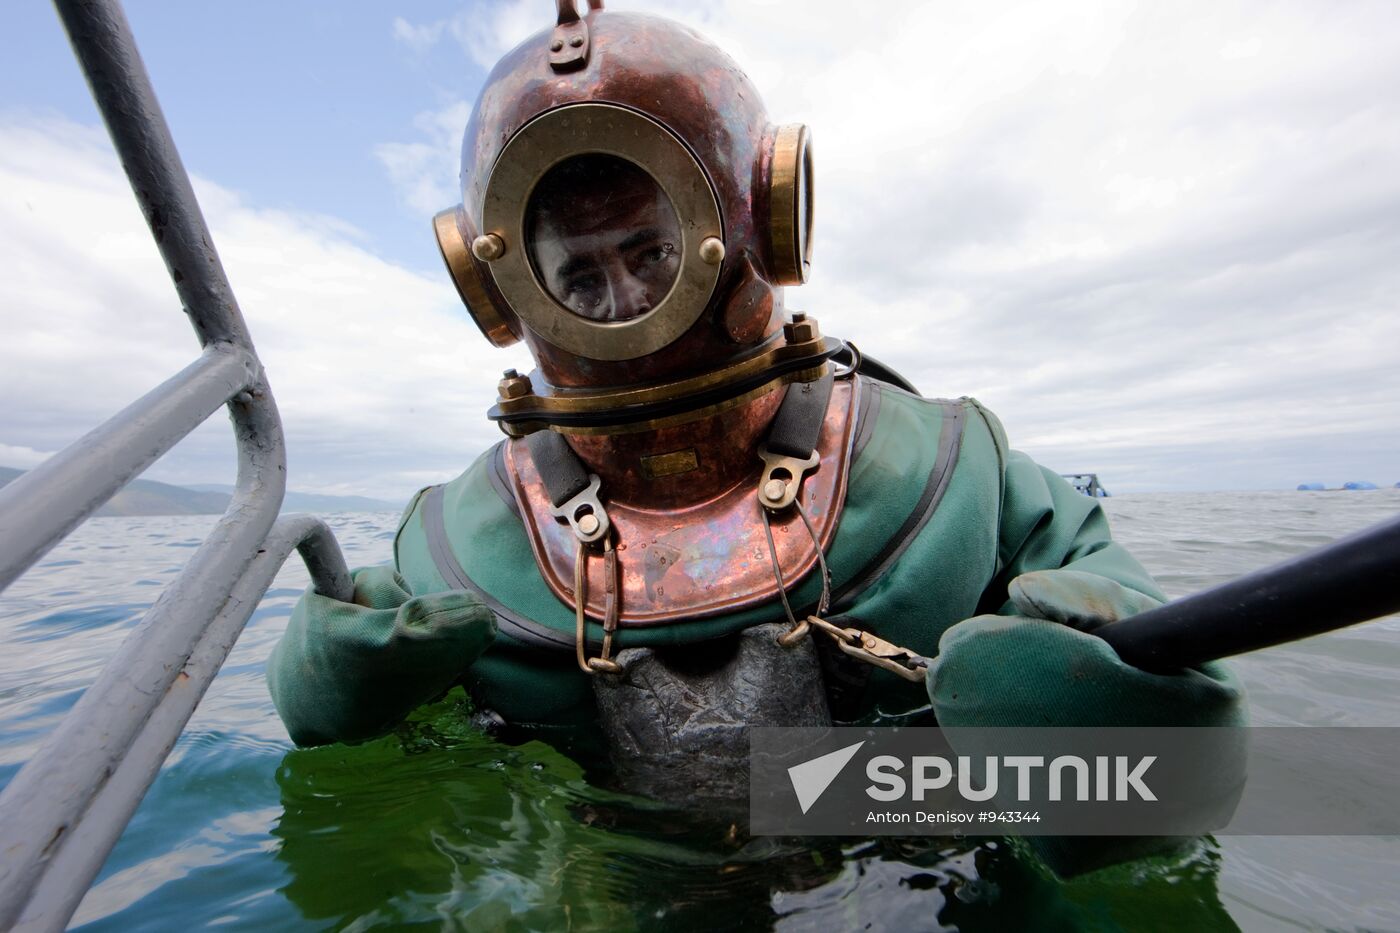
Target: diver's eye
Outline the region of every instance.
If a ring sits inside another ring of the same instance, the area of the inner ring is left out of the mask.
[[[634,273],[642,273],[669,263],[675,256],[675,248],[672,243],[659,241],[639,247],[631,253],[631,267]]]
[[[593,271],[573,275],[567,278],[563,284],[563,300],[565,305],[576,312],[591,316],[598,312],[603,305],[607,290],[604,276],[599,272]]]
[[[597,272],[591,272],[570,276],[565,283],[565,292],[567,296],[582,296],[600,293],[604,285],[603,276]]]
[[[644,257],[648,262],[655,263],[664,261],[672,255],[674,248],[672,244],[668,243],[662,243],[648,248],[644,253]]]

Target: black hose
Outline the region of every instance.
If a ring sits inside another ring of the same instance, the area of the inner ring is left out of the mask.
[[[1338,629],[1400,611],[1400,515],[1308,553],[1094,631],[1125,661],[1142,670],[1164,673]]]

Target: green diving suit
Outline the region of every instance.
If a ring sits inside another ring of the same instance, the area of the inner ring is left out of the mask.
[[[833,620],[859,627],[935,660],[924,686],[880,670],[832,669],[828,690],[838,722],[899,722],[929,710],[945,725],[1231,725],[1243,722],[1243,690],[1223,664],[1170,676],[1143,673],[1119,661],[1102,641],[1079,630],[1156,605],[1163,597],[1145,570],[1112,538],[1100,505],[1008,445],[999,421],[974,400],[927,400],[874,380],[861,380],[865,403],[855,434],[845,506],[827,560],[833,582]],[[574,614],[540,579],[521,521],[497,477],[499,445],[434,495],[419,492],[403,516],[394,542],[394,564],[356,572],[356,604],[339,603],[309,591],[303,598],[269,664],[269,683],[278,710],[299,745],[360,740],[385,732],[417,706],[462,683],[477,703],[513,725],[543,729],[588,730],[593,722],[590,680],[572,661]],[[776,602],[728,615],[618,634],[620,646],[699,641],[785,617]],[[432,553],[430,507],[438,508],[452,557],[477,594],[448,581]],[[790,595],[793,605],[813,605],[820,585],[814,572]],[[1062,578],[1032,572],[1071,572]]]

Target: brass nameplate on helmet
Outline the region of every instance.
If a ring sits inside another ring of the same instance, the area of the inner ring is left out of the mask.
[[[698,468],[698,460],[695,448],[642,457],[641,462],[643,475],[648,479],[653,479],[690,472]]]

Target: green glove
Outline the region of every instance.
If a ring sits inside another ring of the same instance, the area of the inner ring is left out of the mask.
[[[977,616],[950,627],[940,639],[940,648],[925,682],[939,723],[943,727],[1073,727],[1242,726],[1246,721],[1243,689],[1229,669],[1217,662],[1173,675],[1149,674],[1125,664],[1105,642],[1088,632],[1159,604],[1157,600],[1101,576],[1068,570],[1030,572],[1014,578],[1008,590],[1015,616]],[[1027,837],[1025,841],[1053,871],[1067,877],[1139,857],[1170,852],[1192,841],[1174,837],[1041,837]],[[1227,809],[1244,778],[1243,744],[1220,741],[1220,759],[1210,762],[1210,781],[1219,787]],[[977,757],[998,751],[993,748],[961,748],[954,742],[957,752]],[[962,739],[977,742],[976,733]]]
[[[1069,570],[1050,570],[1021,574],[1008,587],[1015,616],[977,616],[950,627],[941,637],[938,653],[925,682],[941,726],[1228,726],[1244,724],[1243,688],[1227,668],[1217,662],[1171,676],[1147,673],[1125,664],[1104,641],[1086,632],[1158,605],[1158,601],[1105,577]]]
[[[268,661],[267,677],[274,704],[294,742],[302,746],[367,740],[388,731],[414,709],[452,687],[494,639],[496,630],[495,616],[473,595],[458,591],[412,597],[401,576],[390,567],[374,567],[355,571],[354,603],[343,603],[308,590],[296,606],[287,629]]]

